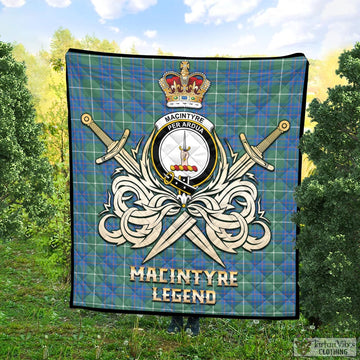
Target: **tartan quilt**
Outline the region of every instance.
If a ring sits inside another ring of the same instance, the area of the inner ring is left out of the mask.
[[[120,312],[154,314],[197,314],[201,316],[282,319],[298,317],[297,253],[295,249],[296,227],[290,218],[297,209],[292,193],[299,181],[301,160],[298,149],[298,141],[303,129],[308,63],[304,55],[299,53],[281,57],[255,58],[206,58],[145,56],[101,53],[70,49],[66,56],[71,168],[72,254],[72,280],[71,307]]]

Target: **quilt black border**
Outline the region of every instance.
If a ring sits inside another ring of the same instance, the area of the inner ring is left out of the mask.
[[[306,67],[305,72],[302,102],[302,108],[300,118],[300,130],[299,137],[303,135],[304,130],[306,107],[306,99],[308,80],[309,66],[309,62],[303,53],[294,53],[282,56],[268,56],[230,57],[202,57],[149,55],[133,54],[111,53],[94,51],[70,48],[67,53],[74,53],[103,56],[131,58],[173,59],[180,60],[258,60],[284,59],[303,56],[306,60]],[[192,316],[194,313],[177,313],[179,312],[166,313],[155,311],[151,311],[112,309],[108,309],[84,306],[74,305],[73,301],[74,295],[74,232],[73,209],[74,211],[73,192],[72,151],[71,118],[71,114],[69,92],[68,70],[66,66],[66,81],[67,99],[68,121],[69,145],[70,184],[70,198],[71,220],[71,281],[70,308],[79,309],[109,313],[136,314],[148,315],[169,316],[177,315],[184,316]],[[296,308],[294,316],[280,316],[276,317],[258,316],[244,316],[221,314],[223,315],[211,314],[199,314],[200,317],[217,318],[242,319],[273,320],[297,320],[300,316],[300,304],[299,273],[299,250],[295,248],[296,264]],[[302,168],[302,155],[299,149],[299,157],[298,186],[301,182]],[[300,230],[297,225],[296,234],[298,235]]]

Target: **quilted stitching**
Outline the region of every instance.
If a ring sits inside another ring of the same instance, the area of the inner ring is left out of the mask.
[[[298,180],[299,153],[297,147],[303,119],[304,87],[306,82],[307,60],[300,54],[287,57],[256,59],[190,59],[191,71],[204,72],[212,84],[204,98],[203,107],[195,111],[213,122],[216,132],[226,149],[225,138],[239,157],[244,153],[238,134],[244,133],[250,144],[257,145],[285,117],[292,125],[286,136],[282,136],[265,152],[264,159],[275,166],[275,172],[269,172],[256,165],[249,171],[255,175],[262,206],[271,225],[272,240],[264,250],[251,253],[239,248],[237,254],[219,253],[226,266],[225,271],[237,271],[237,287],[209,287],[202,276],[198,286],[176,285],[181,288],[194,288],[198,290],[216,290],[216,305],[190,304],[152,301],[152,286],[160,288],[169,285],[129,280],[130,266],[175,269],[225,270],[184,236],[146,264],[142,263],[151,248],[132,249],[129,242],[118,246],[105,242],[98,233],[99,216],[108,200],[108,193],[111,189],[112,175],[120,165],[113,160],[98,166],[94,161],[106,152],[106,148],[91,130],[81,124],[80,117],[85,112],[91,113],[97,124],[115,141],[121,137],[126,127],[131,133],[124,149],[130,153],[143,136],[145,142],[154,128],[154,122],[164,115],[178,110],[166,108],[165,96],[157,82],[166,71],[178,69],[179,59],[113,55],[89,53],[74,50],[67,53],[67,76],[69,107],[69,119],[72,142],[72,162],[73,264],[72,305],[78,307],[151,313],[173,312],[189,314],[253,317],[295,317],[297,309],[296,262],[295,246],[296,228],[291,221],[291,214],[297,209],[292,194]],[[163,222],[162,233],[177,219],[168,217]],[[196,224],[205,235],[205,221],[198,218]],[[262,230],[255,226],[250,230],[253,236],[260,234]],[[193,148],[189,159],[200,155]],[[115,229],[119,222],[115,219],[109,226]],[[231,165],[232,159],[228,150],[227,156]],[[174,150],[180,145],[173,143]]]

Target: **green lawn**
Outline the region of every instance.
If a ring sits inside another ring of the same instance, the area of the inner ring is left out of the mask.
[[[121,359],[192,359],[204,360],[227,359],[293,359],[293,342],[295,338],[318,337],[359,337],[360,333],[343,332],[327,327],[315,329],[302,318],[297,321],[235,320],[206,318],[201,321],[201,333],[198,337],[190,338],[186,334],[168,335],[165,331],[170,320],[168,317],[102,313],[69,308],[70,286],[53,280],[43,271],[42,260],[46,254],[40,250],[35,241],[29,239],[25,241],[0,242],[0,359],[106,359],[110,360]]]

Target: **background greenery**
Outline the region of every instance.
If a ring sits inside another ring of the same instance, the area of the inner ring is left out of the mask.
[[[168,317],[123,315],[69,309],[70,233],[69,165],[65,71],[64,55],[70,47],[101,51],[121,52],[116,43],[88,36],[80,40],[74,38],[70,31],[61,28],[54,33],[49,51],[43,51],[35,55],[28,53],[21,44],[14,45],[12,51],[9,45],[0,42],[0,196],[2,201],[0,207],[0,359],[268,359],[293,359],[293,341],[311,337],[359,337],[359,283],[358,279],[359,247],[359,185],[358,170],[350,171],[353,176],[351,186],[347,183],[349,171],[359,159],[359,127],[358,78],[349,78],[353,72],[360,76],[359,45],[355,45],[353,52],[342,56],[342,79],[335,72],[342,49],[321,60],[310,60],[310,68],[307,103],[311,103],[304,127],[311,132],[303,140],[304,159],[302,177],[307,177],[297,194],[301,211],[296,219],[302,230],[298,242],[301,258],[301,318],[297,321],[265,321],[214,319],[203,319],[201,336],[192,339],[183,334],[171,336],[164,332],[169,322]],[[333,142],[349,123],[355,147],[354,159],[340,176],[333,162],[326,176],[321,172],[323,155],[348,152],[348,141]],[[329,188],[330,181],[342,181],[343,186]],[[339,206],[339,198],[347,198],[346,205]],[[39,201],[25,195],[40,194]],[[342,103],[352,103],[348,110]],[[347,222],[338,220],[345,215]],[[339,127],[332,126],[334,121],[339,123]],[[31,148],[25,149],[28,142],[32,144]],[[168,55],[160,49],[160,55]],[[324,150],[328,144],[332,150]]]
[[[359,328],[360,320],[360,286],[358,268],[360,256],[359,238],[360,234],[360,69],[360,43],[356,43],[353,49],[343,52],[339,58],[337,74],[347,80],[346,84],[328,88],[326,101],[315,99],[309,104],[309,116],[316,125],[312,133],[307,133],[302,137],[300,147],[314,164],[315,169],[309,177],[305,178],[296,191],[296,199],[300,210],[295,218],[301,230],[297,240],[297,245],[300,251],[301,273],[300,282],[302,307],[304,315],[311,319],[316,323],[332,323],[345,328]]]

